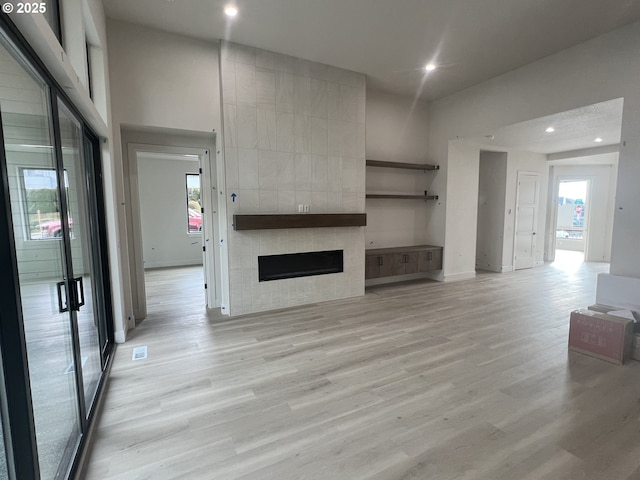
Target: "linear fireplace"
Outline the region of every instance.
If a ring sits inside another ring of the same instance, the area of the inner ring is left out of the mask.
[[[330,251],[325,251],[278,255],[260,256],[258,258],[259,282],[308,276],[320,275],[343,272],[343,250],[332,250]]]

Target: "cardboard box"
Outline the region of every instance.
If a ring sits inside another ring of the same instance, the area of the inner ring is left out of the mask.
[[[640,334],[636,333],[633,336],[633,347],[632,351],[631,358],[635,360],[640,361]]]
[[[634,338],[633,331],[633,319],[623,318],[585,309],[572,311],[570,318],[569,349],[620,365],[631,356]]]

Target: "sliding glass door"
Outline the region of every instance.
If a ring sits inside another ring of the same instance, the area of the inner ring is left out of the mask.
[[[44,75],[5,38],[0,35],[0,107],[2,151],[0,169],[3,191],[8,194],[6,224],[0,230],[7,235],[15,272],[1,271],[16,283],[16,315],[2,320],[19,335],[23,355],[16,354],[17,362],[11,364],[17,372],[24,368],[24,401],[16,402],[16,397],[8,396],[7,416],[19,418],[26,432],[11,432],[26,438],[34,460],[32,467],[33,475],[42,479],[67,478],[86,433],[111,349],[109,296],[100,185],[97,177],[100,170],[96,139]],[[7,466],[0,461],[0,480]],[[25,453],[15,450],[16,459]]]
[[[68,175],[57,168],[52,130],[53,120],[50,110],[49,90],[46,83],[2,48],[0,54],[4,75],[11,75],[0,92],[0,103],[7,173],[9,181],[12,218],[20,287],[24,334],[27,348],[28,366],[40,469],[43,478],[54,478],[60,465],[64,464],[76,445],[80,435],[80,424],[74,372],[73,334],[69,311],[71,296],[64,236],[69,220],[61,207],[61,190],[68,187]]]

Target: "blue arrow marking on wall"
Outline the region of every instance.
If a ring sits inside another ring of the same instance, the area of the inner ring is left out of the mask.
[[[235,200],[237,196],[235,193],[233,193],[231,194],[232,202],[235,202]]]

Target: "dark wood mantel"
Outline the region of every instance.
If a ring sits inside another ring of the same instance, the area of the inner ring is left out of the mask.
[[[366,213],[317,214],[307,214],[267,214],[245,215],[238,214],[233,216],[233,230],[244,230],[279,229],[333,227],[341,227],[366,226]]]

